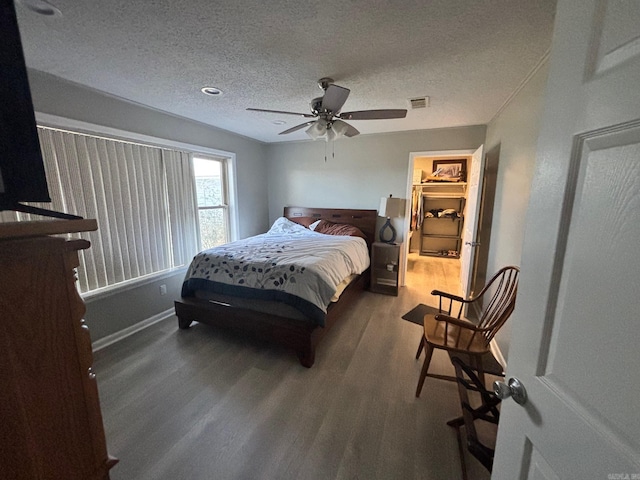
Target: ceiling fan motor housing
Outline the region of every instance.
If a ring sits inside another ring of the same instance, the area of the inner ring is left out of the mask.
[[[318,86],[324,91],[326,91],[329,85],[334,83],[333,79],[329,77],[324,77],[319,80],[318,81]]]
[[[322,111],[322,103],[323,97],[317,97],[312,100],[310,106],[311,106],[311,110],[314,115],[318,115],[323,112]]]

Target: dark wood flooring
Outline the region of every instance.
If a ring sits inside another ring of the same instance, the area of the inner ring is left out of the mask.
[[[407,283],[397,298],[366,292],[321,343],[313,369],[302,368],[293,352],[238,338],[198,324],[185,331],[178,330],[175,317],[160,322],[95,353],[94,357],[109,452],[121,460],[111,473],[112,480],[243,479],[461,479],[456,433],[445,422],[460,414],[456,384],[427,377],[421,399],[414,396],[421,363],[414,358],[422,328],[400,318],[418,303],[430,303],[431,288],[457,289],[458,261],[411,255]],[[489,474],[473,458],[467,457],[470,479],[489,479]],[[449,374],[453,371],[447,356],[436,351],[431,368]]]

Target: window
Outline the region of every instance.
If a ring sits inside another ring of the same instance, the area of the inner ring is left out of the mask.
[[[225,158],[194,156],[193,161],[197,200],[200,248],[207,249],[229,242],[229,212],[227,162]]]
[[[92,248],[79,252],[80,264],[77,270],[78,288],[81,293],[94,292],[180,267],[186,267],[199,249],[222,244],[237,236],[232,200],[235,196],[233,173],[235,158],[232,154],[185,144],[164,147],[162,139],[140,136],[141,141],[124,140],[48,127],[37,126],[52,204],[31,203],[36,206],[97,219],[98,231],[79,234],[91,242]],[[42,217],[16,212],[0,211],[0,221],[38,220]],[[115,132],[119,136],[128,137],[127,132]]]

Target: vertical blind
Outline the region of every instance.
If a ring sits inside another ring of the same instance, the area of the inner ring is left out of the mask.
[[[186,264],[197,251],[197,216],[193,170],[189,152],[179,151],[42,127],[38,128],[52,203],[39,206],[98,220],[98,231],[81,234],[92,243],[92,248],[80,252],[80,266],[78,270],[78,287],[81,292],[87,292]],[[23,213],[3,212],[3,219],[26,220],[36,218]]]
[[[189,263],[198,249],[198,236],[197,213],[195,182],[193,167],[189,153],[180,151],[162,149],[162,154],[167,174],[167,188],[172,251],[175,266]]]

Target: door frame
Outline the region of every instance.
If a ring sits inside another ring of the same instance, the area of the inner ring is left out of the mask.
[[[471,157],[478,147],[470,149],[454,150],[420,151],[416,152],[410,152],[408,164],[406,190],[405,197],[407,200],[405,203],[405,212],[403,224],[404,252],[404,260],[401,266],[400,275],[400,282],[401,286],[406,286],[406,274],[410,242],[409,238],[407,238],[407,234],[410,230],[411,214],[411,204],[413,180],[413,173],[416,157],[438,157],[438,159],[443,159],[454,158],[462,156],[466,156]],[[477,222],[477,218],[472,221]],[[467,169],[471,168],[468,165]]]
[[[477,240],[480,244],[475,256],[473,270],[472,294],[481,290],[490,276],[487,271],[492,227],[492,222],[497,184],[500,152],[501,144],[499,143],[490,150],[484,152],[485,160],[480,208],[478,213]],[[475,319],[479,318],[481,311],[482,301],[473,303],[474,308],[470,312],[471,316]]]

